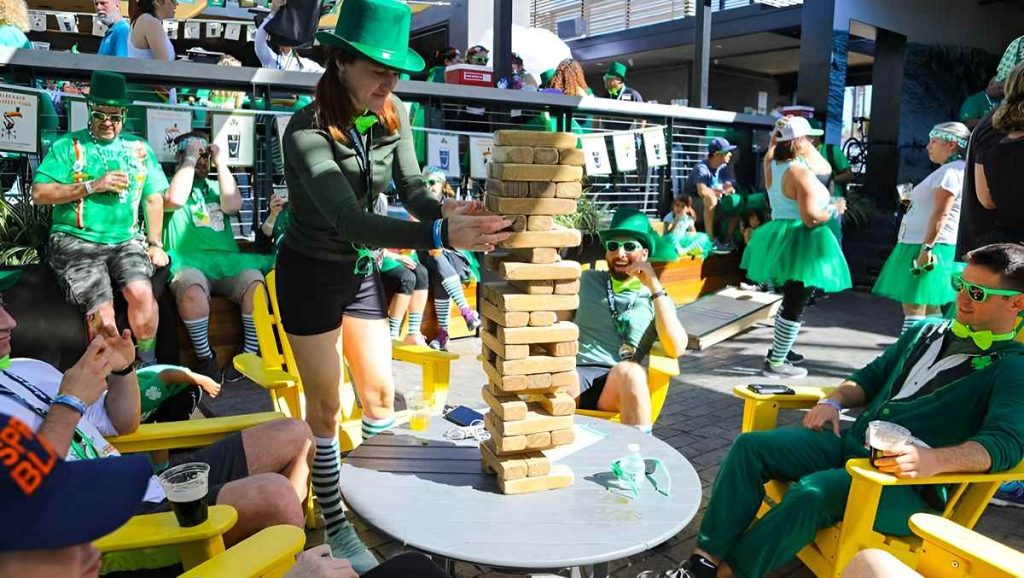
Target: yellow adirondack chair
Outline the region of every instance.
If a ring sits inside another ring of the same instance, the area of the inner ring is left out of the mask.
[[[302,419],[305,415],[301,381],[296,370],[295,359],[281,322],[276,293],[276,271],[271,271],[266,277],[266,286],[254,292],[254,317],[261,354],[240,354],[234,358],[234,366],[241,373],[270,392],[275,409],[291,417]],[[421,365],[425,398],[431,401],[431,411],[437,416],[442,412],[448,394],[451,361],[459,358],[457,354],[433,350],[428,347],[406,344],[394,341],[392,355],[395,360]],[[349,451],[361,445],[361,411],[357,403],[355,391],[346,373],[341,393],[341,417],[339,425],[339,443],[341,451]]]
[[[655,343],[650,352],[647,379],[647,384],[649,389],[651,401],[651,414],[652,424],[657,422],[665,403],[671,378],[680,375],[679,363],[678,359],[667,356],[659,343]],[[576,414],[604,419],[616,422],[621,422],[621,415],[617,412],[609,412],[597,410],[577,409]]]
[[[303,548],[305,541],[305,533],[295,526],[281,525],[267,528],[216,556],[182,574],[179,578],[280,578],[295,564],[295,557]]]
[[[942,517],[928,514],[914,514],[910,520],[910,527],[923,541],[920,558],[916,570],[927,578],[1024,578],[1024,554]]]
[[[1011,470],[994,474],[950,474],[921,479],[902,479],[876,470],[867,459],[850,459],[845,466],[853,478],[844,519],[836,525],[818,531],[815,540],[798,553],[800,560],[819,578],[838,578],[842,570],[858,551],[870,548],[878,548],[889,552],[911,567],[916,567],[922,551],[920,539],[885,535],[874,530],[875,517],[883,488],[889,486],[926,485],[949,485],[950,496],[942,517],[970,529],[977,522],[1001,482],[1024,479],[1024,462]],[[754,393],[745,386],[734,386],[733,393],[744,400],[742,432],[774,429],[779,409],[810,409],[834,389],[794,385],[795,395],[770,395]],[[780,502],[788,487],[788,482],[772,481],[765,485],[766,498],[758,514],[762,516],[775,504]]]

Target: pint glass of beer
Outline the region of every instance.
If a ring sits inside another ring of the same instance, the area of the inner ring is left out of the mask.
[[[866,441],[870,451],[870,459],[872,466],[877,467],[876,461],[884,457],[884,452],[895,450],[912,443],[914,438],[909,430],[897,424],[879,420],[869,422],[866,434]]]
[[[164,471],[158,478],[180,526],[185,527],[190,527],[198,525],[206,521],[208,517],[208,494],[209,486],[208,481],[210,466],[204,463],[194,462],[179,465]]]

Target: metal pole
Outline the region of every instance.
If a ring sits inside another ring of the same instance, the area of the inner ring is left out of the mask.
[[[708,108],[708,92],[710,57],[711,24],[712,14],[712,0],[698,0],[695,9],[696,20],[694,34],[694,56],[690,86],[689,107]]]
[[[510,80],[512,75],[512,42],[513,0],[494,0],[493,21],[493,47],[491,59],[496,83],[500,79]]]

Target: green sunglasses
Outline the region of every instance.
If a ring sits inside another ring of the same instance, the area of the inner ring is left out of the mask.
[[[100,122],[104,122],[108,120],[114,124],[122,123],[124,119],[124,114],[108,114],[98,110],[89,111],[93,121]]]
[[[624,249],[627,253],[631,253],[643,248],[642,244],[636,241],[625,241],[609,240],[604,242],[605,250],[611,252],[617,252],[620,248]]]
[[[952,287],[956,293],[967,291],[965,292],[971,300],[977,302],[985,302],[990,295],[996,296],[1011,297],[1021,295],[1022,291],[1007,290],[987,287],[980,285],[974,284],[964,281],[962,275],[957,274],[951,277],[951,281]]]

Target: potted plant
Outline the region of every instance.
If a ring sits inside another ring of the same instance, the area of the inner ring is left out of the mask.
[[[580,247],[566,249],[563,254],[565,258],[593,265],[597,261],[603,259],[604,255],[598,237],[598,231],[611,219],[611,212],[606,208],[598,204],[588,195],[589,190],[585,190],[577,203],[577,208],[575,212],[556,216],[555,221],[559,226],[577,229],[582,233],[582,242]]]
[[[42,262],[46,244],[48,240],[51,221],[50,208],[33,204],[25,195],[15,194],[0,197],[0,265],[24,265]]]

